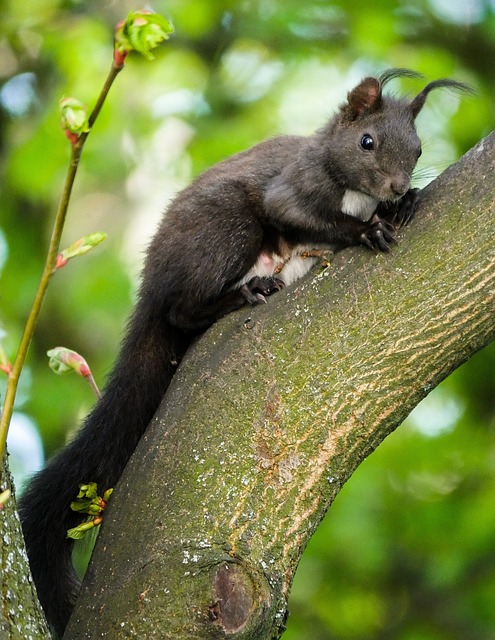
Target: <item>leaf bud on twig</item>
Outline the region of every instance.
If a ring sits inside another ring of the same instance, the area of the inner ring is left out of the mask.
[[[120,22],[116,25],[114,49],[114,61],[117,66],[122,66],[128,53],[132,51],[136,51],[151,61],[154,57],[151,51],[157,47],[160,43],[169,38],[174,29],[171,23],[161,15],[147,10],[141,10],[129,13],[126,19]]]

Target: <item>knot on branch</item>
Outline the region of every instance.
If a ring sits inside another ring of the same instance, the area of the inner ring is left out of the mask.
[[[234,635],[238,638],[257,638],[256,631],[264,627],[267,621],[267,614],[271,603],[270,590],[265,578],[260,574],[251,572],[244,562],[234,561],[226,561],[218,566],[213,578],[213,604],[209,606],[209,619],[224,631],[225,635]]]

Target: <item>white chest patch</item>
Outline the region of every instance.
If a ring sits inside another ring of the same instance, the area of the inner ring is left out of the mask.
[[[341,208],[342,212],[360,219],[364,221],[368,221],[378,205],[379,200],[361,192],[347,189],[344,194]]]

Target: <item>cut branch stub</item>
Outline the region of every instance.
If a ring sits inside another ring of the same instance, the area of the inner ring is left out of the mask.
[[[227,634],[237,634],[236,637],[241,638],[240,631],[248,631],[247,639],[253,637],[252,633],[259,624],[260,618],[270,607],[270,591],[265,582],[265,578],[258,573],[254,581],[243,564],[230,561],[221,563],[216,569],[214,576],[214,585],[213,592],[214,602],[209,608],[210,620]]]

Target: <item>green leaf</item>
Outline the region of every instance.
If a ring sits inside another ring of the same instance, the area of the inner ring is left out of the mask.
[[[97,525],[91,520],[85,522],[74,528],[69,529],[67,532],[67,538],[70,538],[76,540],[82,539],[87,533]]]

